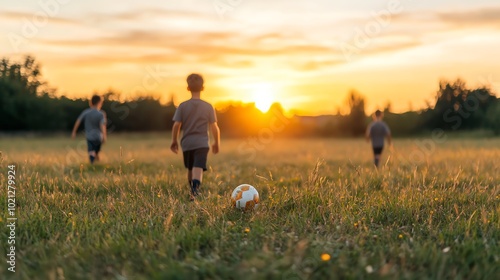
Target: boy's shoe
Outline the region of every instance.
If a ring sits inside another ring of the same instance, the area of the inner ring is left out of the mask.
[[[191,187],[191,194],[194,198],[195,197],[199,195],[199,192],[198,187],[192,186]]]
[[[194,184],[190,184],[190,188],[189,199],[190,201],[194,201],[196,196],[198,195],[198,193],[197,188],[192,185]]]

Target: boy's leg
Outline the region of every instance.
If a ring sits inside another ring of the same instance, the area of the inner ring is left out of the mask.
[[[196,195],[193,188],[192,179],[192,173],[193,175],[192,169],[188,169],[188,173],[187,177],[188,179],[188,183],[190,187],[190,195],[189,197],[190,201],[194,201]]]
[[[188,183],[190,187],[190,200],[193,201],[196,194],[195,190],[193,187],[192,179],[193,177],[193,173],[194,155],[194,151],[184,151],[183,154],[184,164],[188,171],[187,175]]]
[[[193,192],[195,196],[199,194],[199,189],[202,182],[203,172],[207,170],[206,167],[207,158],[209,149],[207,148],[202,148],[194,151],[193,164],[192,177],[192,181],[191,181]]]
[[[203,173],[203,168],[197,167],[193,167],[192,174],[192,180],[197,180],[201,182],[202,181]]]
[[[202,180],[203,172],[203,168],[198,167],[194,167],[192,171],[192,178],[191,182],[193,190],[195,196],[199,194],[199,192],[198,190],[201,184]]]
[[[96,152],[94,146],[94,145],[91,141],[87,139],[88,151],[89,159],[91,164],[93,164],[96,157]]]
[[[378,168],[380,161],[381,156],[383,148],[384,147],[379,147],[375,148],[375,147],[373,148],[374,152],[374,163],[377,168]]]
[[[187,175],[188,179],[188,182],[191,186],[192,176],[192,170],[189,170],[188,168],[188,177]]]
[[[380,154],[375,154],[374,157],[374,163],[376,167],[378,167],[380,160]]]
[[[90,163],[93,164],[96,158],[96,154],[97,155],[95,151],[89,151],[89,155]]]
[[[100,161],[99,154],[99,153],[101,149],[101,143],[97,144],[96,142],[95,147],[95,161]]]

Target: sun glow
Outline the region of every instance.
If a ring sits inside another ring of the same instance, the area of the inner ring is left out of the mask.
[[[275,92],[271,84],[263,83],[261,84],[257,84],[252,90],[252,97],[256,107],[258,109],[262,112],[267,112],[271,106],[275,101]]]

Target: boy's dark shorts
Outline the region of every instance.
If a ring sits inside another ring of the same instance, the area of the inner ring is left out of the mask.
[[[101,149],[101,141],[89,140],[87,138],[88,152],[95,151],[97,153],[99,153]]]
[[[373,147],[373,151],[374,155],[381,155],[384,147]]]
[[[183,152],[184,162],[185,167],[189,170],[192,170],[194,166],[195,167],[202,168],[205,172],[207,169],[206,165],[207,163],[207,158],[209,150],[209,148],[199,148],[197,149],[191,150]]]

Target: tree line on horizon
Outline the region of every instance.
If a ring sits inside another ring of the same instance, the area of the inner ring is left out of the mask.
[[[0,59],[0,132],[6,133],[19,132],[55,132],[70,131],[74,122],[80,113],[88,107],[88,99],[71,99],[65,96],[56,96],[56,90],[51,88],[43,81],[39,63],[31,56],[27,56],[24,61],[16,62],[6,58]],[[384,108],[385,119],[395,136],[407,136],[425,133],[437,129],[451,131],[490,130],[496,135],[500,135],[500,100],[490,88],[485,86],[473,89],[467,87],[465,81],[458,79],[452,82],[440,81],[434,104],[429,104],[427,108],[417,111],[410,111],[400,114],[392,113],[389,108]],[[219,125],[224,136],[239,137],[257,136],[271,132],[279,135],[291,137],[317,136],[328,137],[354,137],[363,135],[370,119],[365,110],[365,99],[359,92],[351,91],[345,101],[345,105],[349,110],[348,114],[336,114],[313,117],[300,116],[286,117],[280,104],[273,104],[268,112],[264,113],[257,109],[254,104],[233,103],[217,111]],[[172,100],[166,104],[162,104],[158,99],[151,97],[139,97],[132,100],[121,101],[118,93],[110,90],[101,94],[105,100],[102,110],[107,114],[109,131],[128,132],[166,131],[172,128],[172,118],[176,108]]]

